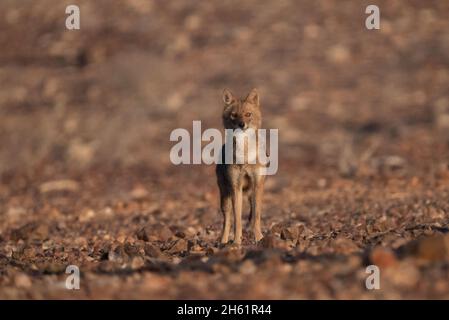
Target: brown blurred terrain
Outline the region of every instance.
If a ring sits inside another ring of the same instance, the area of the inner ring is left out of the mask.
[[[4,0],[0,2],[0,299],[82,298],[177,298],[352,299],[449,298],[449,89],[449,3],[445,1],[375,1],[381,10],[381,30],[366,30],[365,25],[367,1],[176,1],[108,1]],[[193,120],[202,120],[203,129],[221,126],[221,91],[226,87],[243,96],[254,86],[260,91],[265,128],[279,128],[279,173],[267,180],[263,214],[264,241],[256,246],[246,232],[242,249],[217,247],[222,218],[218,210],[218,194],[212,165],[173,166],[169,160],[171,130],[182,127],[191,130]],[[81,10],[81,31],[65,30],[65,6],[78,3]],[[71,264],[81,267],[81,290],[65,290],[65,267]],[[381,271],[381,290],[365,289],[366,265],[377,264]]]

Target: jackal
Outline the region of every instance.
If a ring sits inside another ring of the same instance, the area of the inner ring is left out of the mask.
[[[222,146],[221,163],[217,164],[216,170],[217,180],[220,191],[221,210],[223,214],[224,218],[221,241],[224,244],[228,243],[231,224],[231,212],[234,212],[234,243],[240,246],[242,239],[242,203],[243,197],[248,197],[250,205],[250,214],[249,219],[256,242],[263,237],[261,229],[261,208],[265,175],[261,175],[261,168],[266,166],[259,161],[258,148],[254,150],[244,146],[245,160],[243,163],[236,163],[235,159],[236,143],[234,136],[231,143],[233,144],[234,156],[232,163],[225,163],[226,143]],[[225,89],[223,93],[224,108],[222,118],[225,129],[237,130],[241,132],[251,129],[256,132],[261,127],[262,119],[259,100],[259,95],[256,89],[252,90],[245,99],[235,98],[229,90]],[[248,161],[253,153],[256,152],[256,161]],[[256,136],[256,146],[260,143]]]

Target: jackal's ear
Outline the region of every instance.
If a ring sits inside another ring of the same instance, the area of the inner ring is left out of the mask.
[[[230,105],[235,99],[232,93],[229,89],[224,89],[223,92],[223,100],[226,105]]]
[[[259,95],[257,89],[253,88],[251,91],[248,95],[246,99],[246,101],[252,103],[256,105],[259,105]]]

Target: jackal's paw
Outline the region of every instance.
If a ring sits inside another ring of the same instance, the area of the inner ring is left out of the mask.
[[[216,247],[220,249],[222,249],[226,247],[227,245],[228,247],[229,242],[225,242],[219,241],[218,243],[217,241]]]
[[[255,235],[255,240],[257,244],[263,237],[263,234],[260,232],[256,232]]]
[[[241,242],[233,242],[233,243],[229,245],[229,249],[234,250],[240,249],[241,247]]]

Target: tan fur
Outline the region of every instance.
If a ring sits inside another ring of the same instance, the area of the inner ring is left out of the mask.
[[[261,229],[261,210],[263,191],[263,187],[265,176],[260,174],[260,170],[263,165],[257,161],[255,165],[246,163],[242,164],[225,164],[225,145],[222,146],[222,157],[223,163],[217,165],[216,170],[217,180],[220,191],[220,196],[221,208],[224,218],[221,241],[224,244],[228,242],[231,225],[231,214],[234,213],[234,243],[240,246],[242,239],[242,203],[244,197],[248,197],[250,205],[250,219],[253,233],[256,241],[258,241],[263,237]],[[255,130],[260,129],[262,120],[258,93],[254,88],[245,99],[236,99],[230,91],[225,89],[223,93],[224,108],[223,113],[223,122],[225,129],[244,129],[251,128]]]

